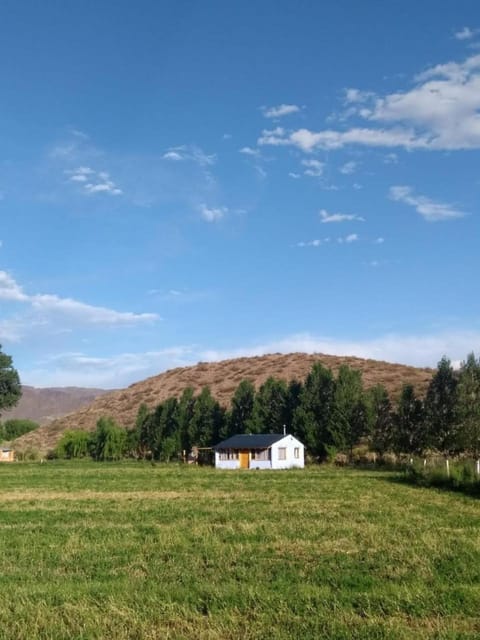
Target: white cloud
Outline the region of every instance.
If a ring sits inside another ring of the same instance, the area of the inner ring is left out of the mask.
[[[321,177],[323,174],[325,163],[314,159],[308,159],[306,160],[302,160],[302,165],[307,167],[304,172],[306,175],[314,177]]]
[[[383,244],[385,241],[386,240],[382,237],[378,237],[374,242],[376,244]]]
[[[344,237],[340,237],[336,239],[339,244],[347,243],[345,244],[350,244],[354,242],[358,241],[359,237],[357,234],[353,233]]]
[[[228,207],[209,207],[203,203],[200,207],[200,211],[202,218],[208,222],[216,222],[222,219],[228,212]]]
[[[72,324],[105,326],[130,326],[152,322],[158,319],[157,314],[147,313],[120,312],[104,307],[91,305],[69,298],[63,298],[53,294],[26,294],[23,289],[9,273],[0,270],[0,299],[27,305],[32,315],[28,318],[28,322],[16,319],[20,326],[23,322],[22,330],[25,331],[29,325],[42,324],[46,326],[52,326],[60,322],[62,318]]]
[[[454,33],[454,37],[458,40],[462,41],[467,40],[469,40],[473,38],[478,34],[479,30],[477,29],[472,29],[468,27],[465,26],[460,30]]]
[[[190,161],[195,163],[202,167],[206,167],[215,164],[216,160],[216,154],[206,154],[201,148],[194,145],[181,145],[179,146],[171,147],[162,155],[162,159],[173,161]]]
[[[352,114],[367,122],[367,126],[355,126],[345,130],[328,129],[319,131],[312,131],[304,128],[288,132],[281,128],[263,131],[258,141],[258,145],[295,146],[308,153],[316,149],[338,149],[351,145],[391,148],[399,147],[409,150],[455,150],[480,148],[480,55],[474,55],[460,63],[450,62],[429,68],[415,77],[415,86],[411,89],[373,98],[369,93],[364,95],[358,90],[347,90],[346,98],[351,102],[362,101],[368,97],[372,103],[367,107],[353,110]]]
[[[76,169],[70,170],[65,170],[64,173],[69,176],[69,181],[76,183],[80,183],[83,193],[89,194],[104,193],[112,195],[120,195],[124,192],[111,180],[109,173],[105,171],[97,171],[89,167],[81,166]]]
[[[345,163],[345,164],[341,166],[339,170],[341,174],[348,175],[354,173],[357,169],[358,163],[354,161],[349,161]]]
[[[294,172],[290,172],[289,171],[288,176],[294,179],[298,179],[301,178],[301,174],[299,174]]]
[[[330,213],[324,209],[319,211],[319,215],[322,223],[335,223],[347,221],[357,221],[364,222],[365,220],[364,218],[355,214]]]
[[[402,202],[411,206],[426,220],[430,222],[459,218],[465,216],[466,213],[453,207],[451,204],[436,202],[425,196],[419,195],[415,195],[411,187],[407,186],[392,186],[389,191],[389,195],[391,199],[398,202]]]
[[[251,156],[255,157],[259,157],[261,152],[257,149],[255,149],[247,146],[240,149],[239,152],[240,153]]]
[[[323,241],[319,239],[315,239],[311,241],[304,241],[298,242],[296,246],[301,247],[318,247],[322,245]]]
[[[345,91],[344,100],[345,104],[355,104],[362,103],[366,102],[376,95],[372,92],[366,91],[362,91],[358,89],[354,88],[348,88],[343,91]]]
[[[296,113],[300,111],[300,107],[296,105],[290,104],[282,104],[277,106],[271,107],[261,107],[263,114],[266,118],[277,118]]]

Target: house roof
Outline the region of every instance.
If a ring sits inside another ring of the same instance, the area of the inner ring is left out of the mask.
[[[245,449],[255,448],[264,449],[269,447],[286,436],[283,434],[237,434],[219,443],[212,448],[217,449],[240,449],[247,448]]]

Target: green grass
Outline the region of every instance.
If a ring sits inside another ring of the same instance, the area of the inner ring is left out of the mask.
[[[346,638],[356,639],[479,638],[480,630],[480,503],[469,497],[392,482],[394,474],[327,467],[285,472],[223,472],[210,469],[130,463],[115,464],[50,462],[45,464],[7,464],[0,466],[0,590],[0,638],[25,639],[110,638],[114,640],[167,638],[228,639]]]

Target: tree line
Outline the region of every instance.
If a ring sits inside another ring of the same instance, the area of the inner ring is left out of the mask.
[[[76,430],[67,431],[58,444],[56,454],[62,457],[78,457],[89,455],[98,460],[112,460],[127,456],[165,461],[179,458],[182,452],[190,452],[193,447],[209,447],[236,433],[282,433],[284,427],[303,442],[311,459],[322,461],[341,451],[349,456],[360,442],[380,454],[391,452],[411,455],[434,451],[452,455],[465,452],[476,456],[480,455],[480,361],[471,353],[456,371],[447,357],[442,358],[431,380],[424,398],[418,396],[412,384],[405,384],[396,403],[381,384],[366,390],[361,372],[343,364],[336,374],[320,363],[315,363],[305,380],[287,382],[270,376],[257,390],[249,380],[241,381],[233,395],[229,409],[222,407],[205,386],[197,396],[192,388],[185,389],[179,398],[170,397],[150,411],[146,405],[139,406],[135,424],[127,430],[120,427],[110,418],[101,418],[93,434]]]

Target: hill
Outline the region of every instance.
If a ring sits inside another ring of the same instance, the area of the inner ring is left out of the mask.
[[[412,383],[419,394],[424,394],[433,370],[353,357],[341,357],[319,354],[294,353],[285,355],[280,354],[234,359],[211,363],[201,363],[188,367],[176,368],[134,384],[125,389],[107,393],[97,398],[88,406],[51,422],[30,433],[24,435],[15,442],[16,448],[35,447],[45,452],[53,448],[65,430],[77,428],[93,431],[100,416],[111,416],[120,424],[126,427],[133,427],[139,405],[145,402],[151,409],[169,397],[180,395],[185,388],[191,386],[197,391],[209,384],[212,393],[222,405],[228,406],[232,395],[240,382],[245,379],[251,380],[257,388],[269,377],[273,376],[288,381],[292,379],[303,380],[315,362],[319,362],[336,372],[343,363],[362,371],[363,379],[367,388],[380,383],[385,386],[393,398],[397,398],[404,383]]]
[[[92,403],[98,396],[109,392],[101,389],[73,387],[53,388],[38,388],[22,385],[22,396],[17,406],[10,410],[2,412],[1,417],[2,421],[15,418],[32,420],[42,425],[71,412],[75,411]]]

